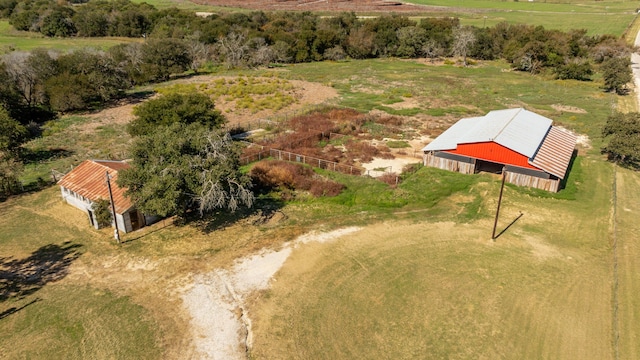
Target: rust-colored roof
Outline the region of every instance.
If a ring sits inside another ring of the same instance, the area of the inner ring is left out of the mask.
[[[122,214],[128,210],[133,206],[132,202],[124,195],[126,188],[119,187],[116,182],[118,175],[118,171],[129,167],[128,163],[121,161],[93,160],[86,160],[72,170],[60,179],[58,184],[87,198],[93,201],[100,199],[110,200],[106,180],[106,173],[108,172],[111,178],[111,185],[114,203],[115,203],[116,213]]]
[[[552,126],[534,157],[530,162],[533,165],[542,169],[548,173],[555,175],[559,178],[564,179],[573,154],[577,139],[576,135],[567,130]]]

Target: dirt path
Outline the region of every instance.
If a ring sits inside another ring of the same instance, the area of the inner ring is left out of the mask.
[[[631,66],[633,74],[633,79],[635,86],[636,99],[638,103],[638,108],[640,108],[640,55],[636,52],[631,53]],[[639,47],[640,45],[640,30],[635,39],[634,46]]]
[[[272,278],[283,265],[291,253],[296,247],[312,242],[325,242],[361,230],[357,227],[349,227],[325,233],[312,233],[301,236],[294,241],[286,244],[278,251],[264,250],[254,255],[237,260],[230,270],[218,269],[208,273],[195,275],[192,285],[184,289],[182,294],[183,306],[191,316],[191,333],[198,359],[246,359],[252,343],[251,319],[245,307],[245,303],[250,295],[254,292],[267,289]]]

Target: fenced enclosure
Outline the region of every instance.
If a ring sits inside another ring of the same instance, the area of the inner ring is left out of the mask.
[[[270,149],[269,154],[275,159],[301,163],[320,168],[352,175],[362,175],[365,171],[365,169],[359,166],[342,164],[318,158],[276,149]]]

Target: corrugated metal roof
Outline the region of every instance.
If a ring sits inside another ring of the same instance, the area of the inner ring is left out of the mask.
[[[421,150],[426,151],[434,151],[455,149],[462,137],[473,129],[477,124],[480,117],[476,117],[472,118],[463,118],[454,124],[425,147]]]
[[[524,109],[513,109],[517,111],[513,115],[505,128],[496,136],[494,141],[502,145],[526,156],[530,158],[534,156],[552,124],[552,120]],[[500,110],[488,114],[496,113],[499,116],[509,117],[511,114],[506,113],[502,114]]]
[[[564,180],[576,143],[577,139],[576,135],[569,131],[558,127],[552,127],[534,157],[530,162],[533,165],[542,169],[547,172],[556,176]]]
[[[490,142],[495,142],[530,158],[535,154],[552,124],[552,120],[521,108],[492,111],[482,117],[462,119],[425,147],[423,151],[451,150],[456,148],[458,144]]]
[[[116,210],[120,215],[130,209],[133,205],[131,201],[123,195],[126,189],[118,186],[116,182],[118,175],[118,171],[129,167],[128,163],[121,161],[91,160],[86,160],[72,170],[60,179],[58,184],[68,189],[93,201],[100,199],[110,200],[106,180],[107,171],[111,177],[111,187]]]

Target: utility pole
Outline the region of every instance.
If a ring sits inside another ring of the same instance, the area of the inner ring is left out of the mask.
[[[117,220],[115,205],[113,198],[112,190],[110,182],[110,176],[107,170],[106,173],[106,180],[108,188],[113,217],[115,227],[114,236],[118,244],[119,242],[120,244],[120,238],[118,225]]]
[[[495,242],[496,236],[496,231],[498,220],[501,203],[503,195],[503,191],[506,177],[506,171],[504,167],[503,166],[502,173],[502,181],[499,196],[497,208],[496,215],[493,228],[492,236],[492,240],[494,240]]]

